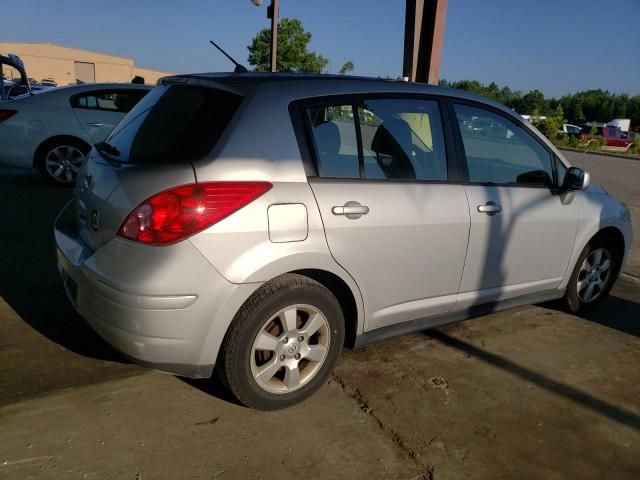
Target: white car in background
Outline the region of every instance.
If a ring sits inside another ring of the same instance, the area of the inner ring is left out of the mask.
[[[115,126],[146,94],[153,87],[148,85],[111,83],[107,84],[87,84],[41,90],[0,101],[0,165],[28,168],[38,168],[47,179],[58,184],[72,184],[83,161],[93,144],[103,141]]]

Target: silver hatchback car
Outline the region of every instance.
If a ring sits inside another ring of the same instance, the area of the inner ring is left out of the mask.
[[[246,73],[174,76],[163,79],[88,156],[76,183],[73,199],[59,215],[55,229],[59,268],[68,297],[88,323],[115,347],[137,362],[180,375],[199,378],[217,373],[240,402],[258,409],[278,409],[303,401],[327,381],[344,345],[351,347],[519,305],[563,298],[571,311],[592,307],[605,298],[624,263],[633,233],[625,205],[589,183],[588,174],[573,166],[532,126],[504,106],[464,92],[425,85],[363,78]]]

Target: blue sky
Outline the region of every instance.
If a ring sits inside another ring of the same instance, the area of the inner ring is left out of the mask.
[[[600,0],[449,0],[441,76],[450,80],[476,79],[524,90],[539,88],[547,95],[558,95],[584,89],[599,88],[640,95],[640,0],[617,0],[611,3]],[[267,26],[266,4],[258,8],[248,0],[126,0],[93,1],[79,0],[50,1],[22,0],[0,19],[0,41],[48,42],[131,57],[137,65],[173,72],[230,70],[230,64],[207,43],[212,37],[242,62],[247,62],[246,46],[257,31]],[[400,76],[402,67],[404,0],[280,0],[281,16],[300,18],[306,30],[313,33],[312,48],[331,60],[329,69],[335,73],[348,58],[355,62],[355,74],[378,76]]]

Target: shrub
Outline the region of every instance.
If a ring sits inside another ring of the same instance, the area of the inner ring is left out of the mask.
[[[558,133],[553,143],[559,146],[568,146],[569,144],[569,136],[564,133],[565,132],[561,132],[559,133]]]
[[[596,139],[591,139],[587,142],[586,149],[589,150],[596,151],[601,149],[601,148],[604,144],[603,140],[602,140],[598,138],[594,138]]]

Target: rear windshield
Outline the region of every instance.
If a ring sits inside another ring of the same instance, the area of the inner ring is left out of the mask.
[[[177,85],[162,85],[156,87],[139,102],[120,122],[106,140],[108,147],[100,151],[118,162],[135,163],[171,163],[192,161],[206,156],[216,144],[236,111],[242,99],[240,95],[205,87]]]

